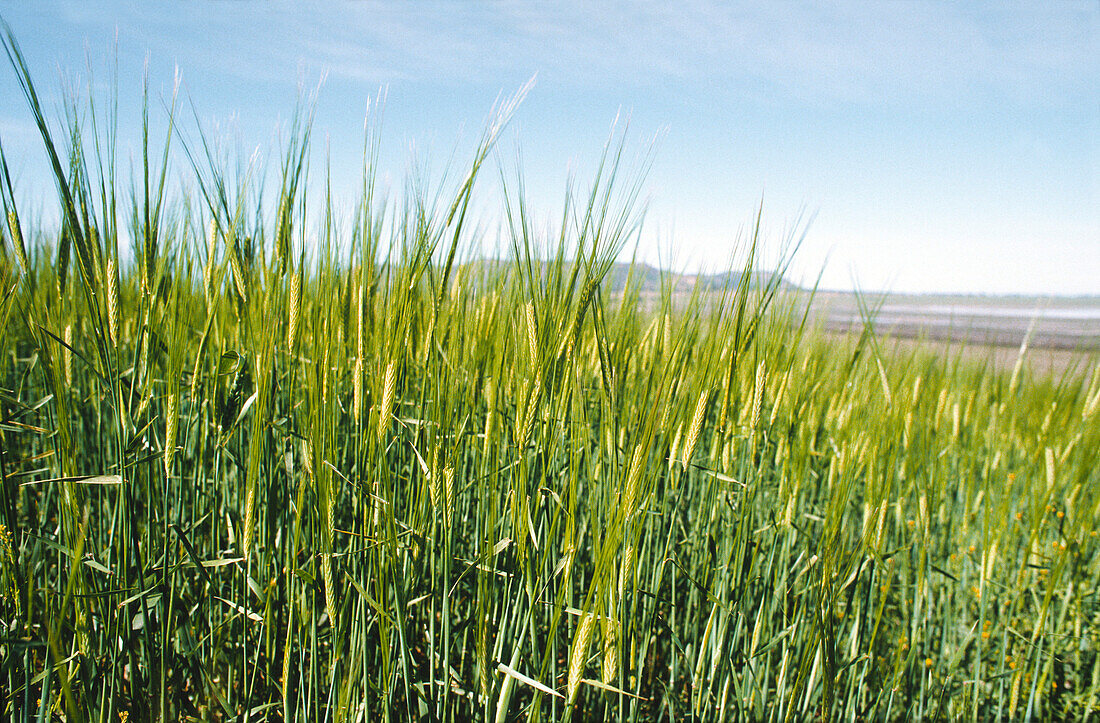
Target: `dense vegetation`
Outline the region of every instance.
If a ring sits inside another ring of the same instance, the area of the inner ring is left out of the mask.
[[[1100,710],[1097,523],[1100,479],[1100,368],[1094,358],[1061,379],[1032,376],[1025,352],[1010,376],[958,359],[892,355],[872,333],[844,342],[812,330],[776,276],[733,275],[723,291],[607,285],[605,276],[636,227],[634,186],[617,177],[619,145],[613,144],[588,194],[566,201],[556,239],[539,239],[517,183],[505,184],[512,259],[505,263],[461,263],[478,235],[467,213],[510,103],[496,114],[460,183],[431,188],[414,180],[398,204],[379,198],[372,179],[377,144],[368,142],[363,198],[352,218],[339,219],[325,195],[307,202],[308,118],[295,125],[268,193],[201,141],[185,147],[195,191],[178,197],[165,191],[171,153],[146,139],[137,181],[128,187],[115,176],[113,125],[76,109],[52,133],[11,36],[7,45],[56,176],[60,219],[35,219],[19,207],[5,158],[3,200],[8,222],[0,259],[0,620],[0,706],[13,719],[428,720],[934,719],[1077,718]],[[753,269],[758,239],[746,239],[739,267]]]

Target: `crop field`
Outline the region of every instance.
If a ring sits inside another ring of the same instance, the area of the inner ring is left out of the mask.
[[[182,167],[171,164],[179,139],[146,137],[131,183],[116,176],[111,125],[97,106],[58,120],[46,117],[11,35],[6,44],[57,180],[56,219],[27,210],[3,158],[4,234],[0,273],[0,716],[14,720],[436,720],[1076,720],[1100,716],[1100,359],[1085,354],[1054,376],[1035,369],[1025,348],[1009,369],[884,343],[866,330],[840,344],[782,290],[782,276],[754,272],[763,239],[747,234],[734,272],[718,291],[675,288],[667,275],[644,305],[638,278],[612,293],[603,282],[638,228],[637,181],[619,172],[622,144],[612,143],[591,185],[566,198],[555,235],[547,240],[527,212],[520,182],[505,183],[510,258],[488,265],[470,254],[480,232],[468,213],[495,167],[491,149],[515,104],[503,103],[462,172],[437,188],[411,181],[398,203],[376,192],[369,138],[361,202],[342,217],[322,185],[307,183],[310,117],[303,113],[271,168],[244,173],[192,133]],[[178,174],[190,178],[189,194],[165,190]]]

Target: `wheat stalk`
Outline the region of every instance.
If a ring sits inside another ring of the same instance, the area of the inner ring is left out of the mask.
[[[21,228],[15,211],[9,211],[7,217],[9,231],[16,254],[24,273],[30,273],[30,267],[24,244]]]
[[[363,377],[365,356],[364,351],[364,288],[361,281],[358,286],[357,311],[357,334],[355,366],[353,372],[353,418],[358,423],[360,419],[363,402]]]
[[[71,350],[73,343],[73,325],[70,323],[65,326],[63,334],[65,345],[62,350],[62,354],[64,374],[66,385],[71,389],[73,385],[73,355]]]
[[[453,466],[446,466],[443,470],[443,483],[442,498],[445,525],[449,527],[452,523],[454,512],[455,474]]]
[[[759,423],[766,378],[766,368],[765,363],[762,359],[757,367],[753,391],[752,412],[751,412],[749,428],[756,432]]]
[[[527,302],[524,307],[529,355],[532,365],[536,365],[538,361],[537,346],[537,325],[533,303]]]
[[[118,280],[114,256],[108,258],[106,274],[107,292],[108,329],[111,342],[116,346],[119,346],[119,317]]]
[[[166,409],[166,421],[164,451],[163,463],[166,477],[171,476],[173,458],[176,450],[179,409],[179,401],[178,394],[173,389],[168,395]]]
[[[388,364],[384,374],[383,393],[379,413],[377,439],[380,444],[384,439],[392,417],[395,399],[396,371],[395,363],[392,359]]]
[[[625,548],[623,555],[622,562],[618,572],[618,595],[621,600],[627,591],[633,587],[634,579],[635,553],[635,549],[632,544],[628,544]]]
[[[488,377],[485,382],[484,389],[484,395],[486,403],[486,413],[484,430],[483,449],[483,455],[488,458],[493,435],[496,418],[496,387],[492,377]]]
[[[641,444],[637,444],[634,449],[626,481],[623,518],[628,520],[635,512],[641,485],[642,474],[647,456],[647,451]]]
[[[479,617],[478,624],[477,655],[478,665],[478,677],[481,694],[483,698],[488,699],[490,694],[488,636],[488,622],[485,615],[483,614]]]
[[[239,255],[239,251],[234,237],[232,241],[227,244],[229,255],[230,266],[235,288],[242,303],[248,304],[248,295],[246,285],[246,280]]]
[[[570,652],[567,687],[567,696],[570,703],[574,700],[587,663],[589,645],[595,622],[595,615],[590,612],[582,614],[581,621],[577,629]]]
[[[336,628],[336,591],[334,585],[334,581],[332,565],[332,560],[334,553],[334,535],[335,527],[334,520],[335,506],[331,488],[327,493],[327,498],[324,533],[326,542],[326,550],[321,556],[322,578],[324,583],[326,608],[332,627]]]
[[[686,469],[689,464],[697,446],[705,415],[709,394],[709,390],[704,390],[700,395],[692,418],[686,443],[683,449],[683,456],[681,460],[682,467]]]
[[[619,650],[621,631],[621,624],[616,620],[605,618],[603,628],[603,658],[601,672],[602,683],[609,685],[614,681],[618,673],[619,665]]]
[[[301,308],[301,276],[299,272],[291,273],[289,297],[288,325],[287,340],[288,349],[293,353],[297,336],[297,332]]]
[[[218,235],[218,227],[216,219],[211,219],[208,230],[208,238],[206,262],[203,269],[203,284],[204,294],[208,307],[212,306],[214,293],[214,264],[216,252],[216,247]]]

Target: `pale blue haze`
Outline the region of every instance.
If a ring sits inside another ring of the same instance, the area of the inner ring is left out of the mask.
[[[88,57],[101,94],[117,39],[122,131],[130,155],[136,143],[142,69],[147,58],[156,106],[170,93],[176,68],[205,128],[222,128],[245,148],[267,150],[292,113],[300,87],[313,88],[324,74],[317,110],[314,172],[329,148],[335,183],[344,190],[356,184],[367,102],[383,87],[386,94],[382,127],[384,174],[398,189],[413,149],[435,171],[469,152],[495,99],[538,75],[501,146],[501,158],[510,165],[521,148],[528,191],[539,214],[552,216],[570,170],[585,180],[618,113],[629,118],[628,148],[633,156],[657,135],[656,158],[645,185],[650,204],[641,244],[641,258],[686,269],[726,267],[732,243],[763,199],[766,236],[776,242],[801,217],[815,216],[793,270],[796,279],[812,281],[823,264],[825,287],[987,293],[1100,294],[1100,2],[1049,3],[889,2],[738,3],[696,2],[587,3],[0,2],[0,14],[14,29],[51,109],[61,107],[59,72],[84,84]],[[0,136],[26,195],[49,191],[30,121],[9,68],[0,70]]]

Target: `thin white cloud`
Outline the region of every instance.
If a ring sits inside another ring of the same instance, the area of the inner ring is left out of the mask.
[[[658,91],[682,84],[719,83],[726,91],[766,86],[768,92],[808,103],[916,104],[965,99],[975,93],[987,93],[1021,103],[1050,104],[1100,87],[1100,5],[1090,2],[995,4],[976,3],[831,1],[810,3],[733,4],[702,0],[589,3],[578,0],[548,4],[501,0],[487,3],[405,3],[365,2],[302,6],[296,3],[126,3],[105,11],[103,4],[65,3],[55,9],[61,20],[97,39],[119,30],[121,45],[136,44],[135,51],[174,55],[181,64],[241,81],[286,82],[289,72],[321,72],[374,86],[401,81],[486,85],[514,82],[513,75],[538,71],[549,80],[595,89],[614,87]]]

